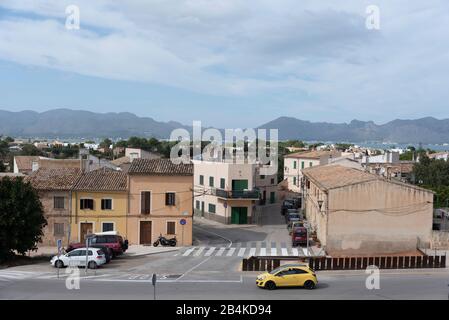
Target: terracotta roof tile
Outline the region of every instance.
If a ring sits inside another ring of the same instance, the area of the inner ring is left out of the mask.
[[[193,175],[193,163],[186,164],[182,163],[178,164],[173,163],[170,159],[135,159],[131,164],[128,173],[131,174],[137,174],[160,175],[186,175],[188,176]]]
[[[299,152],[285,155],[284,158],[295,158],[314,159],[318,159],[323,156],[327,156],[331,155],[338,156],[339,153],[335,151],[324,151],[312,150],[314,151]]]
[[[80,191],[127,191],[127,175],[122,172],[107,168],[101,168],[96,170],[89,172],[83,174],[75,185],[73,189]]]
[[[19,170],[22,171],[31,171],[32,169],[32,163],[39,160],[39,156],[15,156],[14,159],[16,163]]]
[[[318,184],[325,189],[332,189],[354,184],[371,181],[377,180],[381,178],[373,174],[368,173],[360,170],[348,167],[344,167],[339,165],[332,165],[328,166],[318,166],[310,168],[303,169],[303,174],[310,179]]]
[[[30,176],[26,177],[24,181],[29,181],[34,188],[38,190],[68,190],[72,189],[77,181],[81,175],[80,169],[76,168],[68,168],[46,169],[42,168],[30,174]]]

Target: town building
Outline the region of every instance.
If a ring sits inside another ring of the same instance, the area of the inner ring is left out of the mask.
[[[111,231],[116,231],[125,238],[129,237],[127,226],[128,200],[128,180],[125,173],[107,168],[102,168],[92,171],[83,173],[78,180],[72,189],[71,240],[84,242],[86,236],[93,233]]]
[[[336,165],[332,166],[320,166],[304,169],[303,193],[306,217],[327,253],[332,256],[400,254],[416,254],[416,248],[428,246],[431,240],[433,207],[433,193],[428,190],[412,185],[393,180],[387,180],[377,175],[351,168]]]
[[[300,182],[302,178],[302,171],[303,169],[315,166],[329,164],[332,158],[336,158],[341,156],[341,152],[335,150],[331,151],[322,151],[312,150],[314,151],[301,152],[289,154],[284,156],[284,177],[287,181],[287,186],[288,190],[296,193],[300,193],[301,189]]]
[[[72,189],[75,185],[81,175],[80,168],[68,168],[46,169],[42,168],[25,177],[25,181],[30,182],[33,188],[37,190],[40,200],[43,206],[45,216],[47,220],[47,225],[43,231],[44,235],[39,245],[46,246],[56,246],[57,240],[61,240],[64,246],[69,245],[71,229],[70,226],[71,218]]]
[[[193,165],[184,163],[176,164],[169,159],[137,159],[133,160],[128,171],[129,199],[128,230],[127,235],[130,244],[152,244],[161,235],[169,238],[176,237],[179,246],[192,245],[192,236],[193,210],[192,206],[193,186]]]
[[[227,224],[242,224],[253,223],[255,219],[256,209],[256,205],[261,205],[276,202],[278,198],[277,191],[277,173],[269,175],[264,175],[261,169],[265,167],[259,164],[243,163],[235,163],[224,160],[193,160],[194,166],[194,186],[195,194],[194,205],[195,215]]]

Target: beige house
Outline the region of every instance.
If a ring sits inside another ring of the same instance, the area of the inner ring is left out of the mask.
[[[322,165],[328,164],[333,158],[337,158],[341,156],[341,152],[337,151],[322,151],[315,150],[311,151],[301,152],[285,155],[284,158],[284,177],[287,181],[287,189],[293,192],[301,193],[301,186],[300,184],[302,176],[302,170],[306,168]]]
[[[193,182],[193,164],[174,164],[170,159],[134,159],[128,171],[129,199],[129,210],[127,226],[129,244],[152,244],[161,235],[171,238],[176,236],[179,246],[192,244],[192,221],[193,211],[192,204]]]
[[[320,166],[303,170],[304,178],[304,193],[305,211],[307,219],[327,253],[333,256],[398,254],[415,253],[418,245],[427,246],[431,241],[433,205],[433,195],[431,191],[397,181],[385,179],[379,176],[351,168],[335,165],[333,166]]]
[[[261,165],[245,163],[232,163],[224,161],[212,161],[194,160],[194,188],[195,192],[194,205],[196,215],[227,224],[243,224],[252,223],[254,217],[256,205],[260,204],[273,203],[277,202],[277,174],[269,175],[261,175]]]
[[[32,173],[25,178],[38,192],[48,224],[44,229],[44,236],[41,245],[46,246],[55,246],[58,239],[62,240],[63,246],[67,246],[70,241],[70,224],[72,189],[78,180],[81,174],[81,170],[74,168],[60,168],[56,169],[40,169]]]

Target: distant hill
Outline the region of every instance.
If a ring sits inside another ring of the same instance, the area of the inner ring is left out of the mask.
[[[148,117],[139,117],[129,112],[117,113],[98,113],[87,111],[64,109],[56,109],[40,113],[32,111],[11,112],[0,110],[0,135],[6,135],[26,137],[69,138],[89,138],[116,137],[127,138],[131,136],[140,136],[162,138],[168,138],[173,129],[180,128],[191,129],[191,127],[174,121],[160,122]],[[354,142],[379,141],[401,143],[449,143],[449,119],[440,120],[430,117],[413,120],[394,120],[385,124],[378,125],[371,121],[366,122],[354,120],[349,123],[310,122],[290,117],[281,117],[258,127],[268,129],[278,129],[280,140],[293,139],[299,139],[309,141],[347,141]]]
[[[40,113],[32,111],[10,112],[0,110],[0,134],[25,137],[45,137],[49,138],[56,137],[64,138],[83,137],[87,138],[118,137],[142,136],[162,138],[167,138],[173,129],[180,128],[186,128],[186,126],[176,122],[159,122],[147,117],[139,117],[131,113],[126,112],[120,113],[97,113],[86,111],[63,109],[56,109]]]
[[[430,117],[413,120],[394,120],[382,125],[378,125],[371,121],[364,122],[364,121],[353,120],[349,124],[345,123],[338,124],[323,122],[314,122],[306,121],[290,117],[280,117],[259,127],[265,129],[279,129],[279,139],[283,140],[290,139],[300,139],[308,141],[346,141],[355,142],[376,141],[402,143],[449,143],[449,119],[440,120]]]

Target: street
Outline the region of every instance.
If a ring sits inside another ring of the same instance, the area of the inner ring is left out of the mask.
[[[203,300],[208,299],[216,300],[221,299],[231,300],[254,299],[266,300],[277,299],[448,299],[449,289],[449,274],[446,269],[396,270],[380,270],[380,289],[367,290],[365,283],[368,276],[364,271],[323,271],[317,272],[319,283],[315,290],[306,290],[301,288],[283,289],[272,291],[256,288],[255,280],[258,273],[240,271],[242,257],[264,252],[268,255],[272,254],[295,253],[289,242],[289,237],[277,205],[265,208],[263,218],[264,226],[246,225],[222,225],[198,219],[194,226],[194,246],[183,248],[177,251],[132,257],[125,255],[96,270],[89,270],[86,276],[83,269],[78,269],[81,278],[79,289],[66,289],[67,269],[61,269],[58,279],[56,269],[45,263],[17,267],[0,270],[0,299],[153,299],[152,274],[157,273],[157,299]]]

